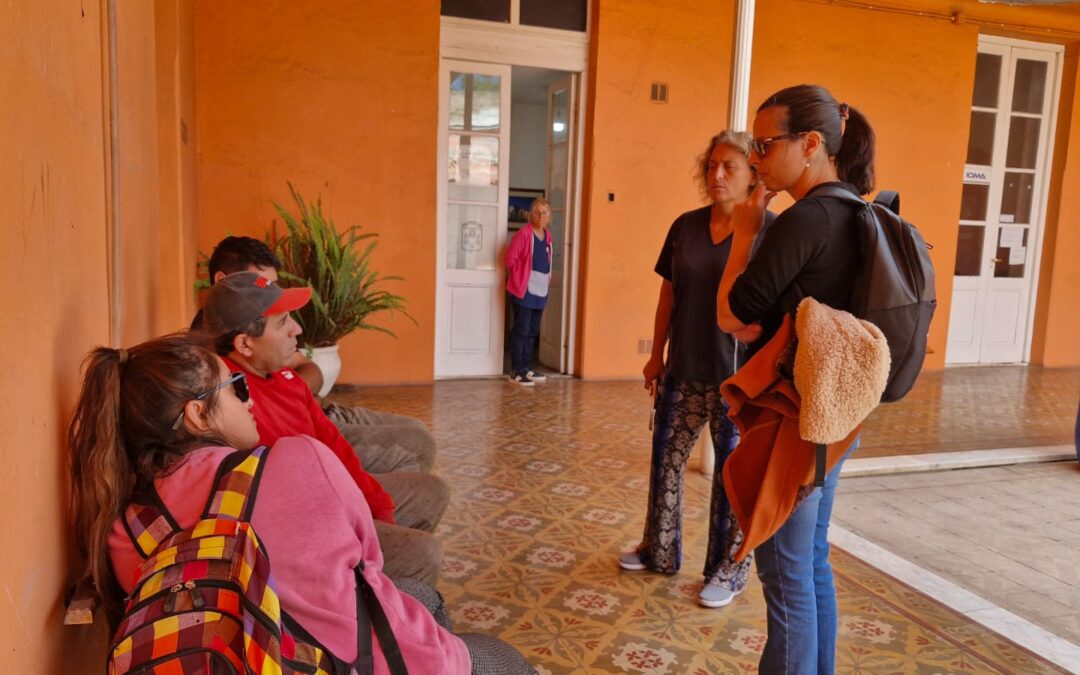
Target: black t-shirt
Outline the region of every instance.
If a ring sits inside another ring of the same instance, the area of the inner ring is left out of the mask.
[[[769,341],[782,323],[784,314],[793,312],[803,297],[811,296],[820,302],[836,309],[849,310],[853,284],[858,271],[860,254],[858,234],[853,221],[855,205],[828,197],[815,198],[812,191],[778,216],[775,221],[759,238],[756,251],[732,288],[728,299],[731,312],[744,324],[762,323],[763,335],[749,347],[750,355]],[[837,181],[816,186],[815,190],[826,185],[839,186],[854,191],[853,187]]]
[[[685,381],[719,384],[733,374],[736,354],[741,364],[743,347],[718,327],[716,320],[716,299],[721,277],[730,253],[732,241],[730,236],[717,244],[712,243],[709,224],[712,207],[706,206],[683,214],[676,219],[670,228],[654,269],[659,275],[673,284],[674,302],[669,330],[668,370],[676,378]],[[770,222],[774,215],[767,212],[766,223]]]

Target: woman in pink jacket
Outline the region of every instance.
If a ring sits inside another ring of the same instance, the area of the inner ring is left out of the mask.
[[[529,223],[517,231],[511,240],[506,256],[507,280],[507,291],[511,297],[514,311],[514,321],[510,336],[511,369],[510,380],[524,386],[533,386],[535,382],[542,382],[547,378],[535,372],[531,366],[532,355],[539,335],[542,315],[547,299],[551,274],[552,252],[552,236],[548,226],[551,216],[550,204],[546,199],[538,198],[531,205]]]
[[[259,438],[244,375],[232,375],[221,359],[193,336],[176,333],[125,349],[97,348],[87,357],[83,385],[69,433],[77,543],[112,624],[120,616],[123,594],[132,592],[142,560],[123,519],[128,505],[139,494],[141,504],[157,495],[160,510],[169,512],[179,530],[192,527],[201,517],[223,461],[238,449],[254,447]],[[383,559],[369,507],[342,464],[325,445],[310,436],[283,438],[265,452],[250,522],[272,564],[271,572],[282,610],[342,665],[355,663],[358,655],[357,568],[384,612],[409,673],[535,673],[514,648],[486,635],[454,635],[436,620],[436,614],[448,625],[440,595],[415,581],[414,597],[399,590],[382,572]],[[372,638],[374,673],[391,672],[378,639]]]

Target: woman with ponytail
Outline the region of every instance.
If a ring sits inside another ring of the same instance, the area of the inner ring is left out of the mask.
[[[183,529],[196,524],[213,489],[220,464],[238,449],[251,449],[260,439],[244,374],[233,375],[211,347],[193,334],[173,334],[127,349],[97,348],[86,358],[83,384],[69,430],[75,533],[86,574],[94,583],[113,629],[123,609],[123,596],[133,588],[141,558],[124,526],[123,515],[130,501],[154,494]],[[407,668],[414,673],[535,673],[514,648],[486,635],[454,635],[447,630],[441,595],[417,582],[405,584],[407,595],[382,573],[383,560],[369,507],[342,464],[325,445],[309,436],[282,438],[266,453],[251,523],[269,557],[281,606],[298,624],[346,665],[357,658],[356,566],[363,562],[362,574],[385,613]],[[376,639],[374,672],[388,672]]]
[[[774,336],[786,315],[794,312],[800,300],[808,296],[835,309],[850,310],[852,289],[859,266],[859,237],[853,221],[855,207],[843,200],[814,193],[825,187],[839,187],[862,196],[874,189],[874,134],[867,119],[851,105],[839,102],[821,86],[799,85],[776,92],[759,107],[754,120],[751,162],[757,169],[759,183],[750,196],[735,207],[733,247],[721,281],[717,299],[717,323],[725,331],[753,342],[748,348],[751,356]],[[858,445],[858,438],[825,477],[824,486],[811,491],[772,537],[754,549],[768,611],[768,637],[759,666],[761,673],[834,673],[837,612],[827,537],[834,496],[843,462]],[[767,203],[782,190],[796,201],[766,229],[751,260],[751,245],[761,228]]]

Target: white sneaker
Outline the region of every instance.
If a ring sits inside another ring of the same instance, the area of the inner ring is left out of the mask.
[[[547,376],[543,374],[536,372],[532,370],[527,371],[527,376],[533,381],[537,383],[541,383],[546,382]]]
[[[699,604],[704,607],[711,608],[719,608],[730,604],[734,599],[742,590],[736,591],[732,591],[724,585],[717,579],[712,579],[704,585],[699,594]]]
[[[646,569],[646,567],[640,558],[639,554],[635,551],[631,551],[623,554],[619,557],[618,562],[619,567],[626,570],[637,571]]]

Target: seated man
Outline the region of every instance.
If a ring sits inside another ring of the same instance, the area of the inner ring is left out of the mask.
[[[356,451],[365,470],[374,475],[394,471],[419,471],[430,472],[434,464],[436,449],[435,441],[427,427],[420,419],[361,407],[342,406],[335,403],[324,405],[324,412],[339,429]],[[265,243],[251,237],[229,236],[218,243],[208,261],[210,283],[214,284],[227,274],[243,271],[255,272],[271,281],[277,281],[282,262]],[[286,365],[296,371],[313,392],[318,392],[323,385],[323,376],[318,366],[297,350]],[[192,328],[199,328],[202,315],[201,311],[192,323]]]
[[[310,390],[293,369],[285,365],[294,354],[301,329],[288,313],[303,306],[311,298],[309,289],[284,290],[255,272],[239,272],[222,278],[208,293],[203,314],[203,330],[213,338],[217,350],[232,371],[245,371],[254,404],[252,410],[260,435],[260,442],[269,445],[281,437],[305,434],[321,440],[339,457],[369,503],[385,558],[385,572],[392,577],[412,577],[434,586],[442,560],[441,546],[432,534],[450,499],[447,483],[431,474],[399,471],[371,476],[362,468],[350,444],[324,414]],[[313,500],[331,497],[312,494]]]

